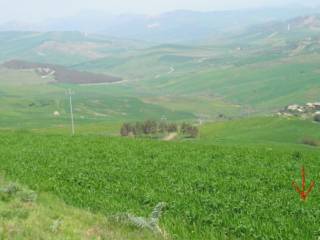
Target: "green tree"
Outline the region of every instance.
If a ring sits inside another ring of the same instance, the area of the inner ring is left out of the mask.
[[[150,120],[148,120],[144,122],[143,127],[143,133],[147,135],[154,134],[158,133],[157,132],[158,126],[156,121]]]
[[[167,122],[163,121],[162,120],[159,124],[158,129],[160,133],[164,133],[168,131],[168,126]]]
[[[130,124],[128,123],[124,123],[121,128],[120,132],[121,136],[126,137],[124,136],[129,136],[132,129]]]
[[[178,125],[176,123],[172,123],[168,125],[168,132],[171,133],[178,132]]]

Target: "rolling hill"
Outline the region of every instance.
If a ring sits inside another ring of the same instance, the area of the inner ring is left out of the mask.
[[[55,127],[63,131],[69,128],[69,100],[67,90],[71,89],[74,94],[73,98],[74,110],[77,125],[97,124],[106,123],[112,123],[117,126],[124,121],[135,121],[143,119],[159,119],[163,116],[167,116],[171,120],[189,120],[195,118],[192,113],[185,111],[174,111],[158,105],[144,102],[128,87],[124,88],[123,83],[107,85],[86,85],[59,83],[52,83],[52,79],[48,78],[43,78],[34,71],[0,68],[0,84],[1,88],[0,95],[0,112],[1,116],[0,123],[0,128],[33,129],[41,129]],[[53,113],[59,111],[59,116],[55,117]]]
[[[273,115],[288,104],[319,101],[320,19],[315,14],[288,20],[296,10],[286,12],[257,13],[277,20],[260,24],[255,14],[215,13],[199,13],[180,11],[148,19],[144,16],[124,16],[109,31],[121,36],[162,40],[161,44],[76,32],[0,32],[0,239],[111,239],[116,240],[153,239],[192,240],[215,239],[319,239],[319,190],[310,188],[307,196],[302,179],[303,193],[292,187],[306,175],[308,182],[319,181],[320,123],[313,122],[311,114],[305,120],[300,117]],[[133,123],[144,120],[166,121],[183,125],[201,135],[196,138],[189,138],[176,133],[168,138],[150,136],[143,138],[133,136],[119,137],[122,123]],[[72,101],[76,132],[70,137],[70,101]],[[242,24],[231,26],[234,31],[209,37],[213,33],[219,33],[239,18]],[[74,19],[66,19],[64,28],[69,28]],[[172,38],[185,43],[172,44]],[[220,17],[222,22],[207,23]],[[59,27],[61,23],[53,23],[52,28]],[[254,21],[254,26],[247,27],[248,22]],[[197,28],[204,21],[208,26]],[[151,24],[146,33],[144,24]],[[178,24],[168,27],[172,20]],[[131,29],[125,33],[129,21]],[[102,16],[97,16],[87,27]]]
[[[123,80],[120,78],[103,74],[92,73],[88,72],[72,70],[67,68],[60,65],[44,64],[29,62],[18,60],[12,60],[2,64],[3,67],[8,69],[25,70],[33,70],[43,78],[50,78],[52,83],[63,83],[86,84],[116,83]]]
[[[320,128],[320,124],[309,120],[304,120],[294,117],[290,118],[274,117],[253,117],[247,118],[205,124],[201,126],[200,141],[207,144],[232,145],[240,145],[244,146],[253,145],[263,145],[267,144],[271,146],[279,146],[290,148],[294,146],[294,148],[302,148],[303,144],[306,139],[312,139],[316,142],[320,140],[320,136],[319,132]]]
[[[79,32],[39,32],[25,31],[21,32],[13,31],[8,31],[6,32],[0,32],[0,62],[10,61],[15,59],[50,64],[71,65],[105,57],[114,54],[126,54],[132,50],[139,49],[140,47],[140,43],[136,41],[108,37],[94,34],[90,34]]]
[[[318,64],[320,60],[319,26],[319,19],[316,14],[292,19],[260,24],[245,29],[236,33],[232,32],[202,44],[168,44],[152,45],[141,42],[115,39],[99,35],[88,35],[76,32],[61,32],[39,33],[30,32],[20,33],[10,32],[0,33],[0,40],[7,48],[2,53],[3,62],[14,59],[54,65],[58,63],[68,68],[69,73],[88,72],[87,79],[95,78],[94,76],[114,75],[126,80],[116,85],[92,86],[83,89],[75,87],[83,98],[87,94],[89,98],[97,95],[96,101],[101,103],[92,106],[80,107],[91,114],[114,121],[127,119],[152,118],[160,119],[164,114],[172,120],[199,119],[203,121],[212,121],[224,114],[225,118],[274,113],[288,104],[314,102],[319,100],[317,93],[319,89],[318,76]],[[15,82],[12,78],[16,74],[26,74],[26,72],[10,71],[10,81]],[[65,90],[66,86],[55,84],[53,88]],[[44,98],[54,100],[55,96],[48,95]],[[38,55],[39,49],[45,53],[44,57]],[[144,116],[143,112],[151,112]]]
[[[303,15],[309,15],[319,13],[319,8],[305,6],[301,3],[296,5],[269,8],[247,9],[223,11],[202,11],[180,10],[151,15],[143,14],[125,14],[113,15],[108,13],[96,11],[85,11],[77,15],[60,19],[52,19],[49,21],[44,21],[38,24],[28,24],[16,22],[3,23],[0,27],[0,31],[13,31],[26,31],[26,30],[39,32],[56,31],[54,32],[69,31],[76,31],[103,34],[124,39],[133,39],[156,43],[186,43],[202,41],[230,31],[238,30],[251,25],[266,23],[272,21],[281,21]]]

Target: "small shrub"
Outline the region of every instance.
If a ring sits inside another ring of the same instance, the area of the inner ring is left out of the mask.
[[[301,152],[300,151],[296,151],[292,153],[292,158],[295,160],[301,160],[303,156]]]
[[[143,123],[139,122],[136,122],[135,125],[132,130],[133,130],[134,137],[135,136],[140,136],[142,135],[144,131],[144,127]]]
[[[314,121],[319,122],[320,122],[320,114],[316,114],[314,117]]]
[[[180,130],[181,133],[183,134],[187,134],[188,129],[189,125],[190,124],[184,123],[182,123]]]
[[[0,189],[0,196],[1,200],[6,201],[8,201],[15,197],[16,197],[17,193],[22,190],[21,189],[17,184],[16,184],[12,183],[10,184],[5,187]]]
[[[54,221],[50,227],[50,229],[53,233],[57,233],[58,232],[60,228],[63,223],[63,220],[62,219],[58,219]]]
[[[0,199],[3,201],[10,201],[13,199],[19,199],[23,202],[35,202],[37,199],[37,194],[33,191],[25,189],[14,183],[11,183],[5,187],[0,189]]]
[[[143,130],[144,134],[148,135],[151,134],[156,134],[157,132],[158,126],[156,121],[148,120],[144,122],[143,126]]]
[[[10,220],[15,218],[17,219],[21,219],[23,220],[28,218],[29,217],[29,213],[26,209],[16,208],[18,209],[7,210],[1,211],[0,214],[0,218],[7,219],[5,220]]]
[[[124,136],[129,136],[130,132],[130,124],[126,123],[124,123],[121,128],[120,131],[121,136],[126,137]]]
[[[159,133],[164,133],[168,132],[168,124],[166,122],[162,121],[161,121],[158,127]]]
[[[22,202],[35,202],[37,199],[37,195],[34,191],[28,190],[24,190],[25,191],[21,191],[19,194],[19,198],[20,198]]]
[[[166,203],[162,202],[159,202],[155,207],[151,213],[149,217],[140,217],[130,214],[122,214],[117,216],[117,221],[129,224],[141,229],[147,229],[151,231],[155,234],[159,234],[163,236],[165,238],[167,238],[167,234],[166,231],[160,228],[159,223],[161,217],[166,207]]]
[[[314,139],[307,137],[309,138],[304,138],[302,141],[302,143],[306,145],[313,146],[315,147],[320,145],[320,142],[318,140]]]
[[[191,138],[196,138],[198,136],[199,132],[198,128],[196,126],[192,126],[192,125],[187,123],[183,123],[181,126],[181,133],[184,135],[186,135]]]
[[[191,138],[197,138],[199,134],[199,132],[198,128],[194,126],[195,127],[193,127],[189,129],[189,133]]]
[[[178,125],[174,123],[172,123],[168,125],[168,132],[171,133],[178,132]]]

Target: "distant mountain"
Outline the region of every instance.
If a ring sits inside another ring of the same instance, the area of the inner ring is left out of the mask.
[[[11,22],[7,22],[0,24],[0,31],[31,31],[36,28],[38,29],[40,28],[36,25],[32,23],[28,23],[15,21],[9,21]]]
[[[320,17],[318,16],[303,16],[305,17],[300,17],[292,20],[292,21],[288,23],[291,24],[295,27],[299,28],[318,29],[320,28]]]
[[[265,38],[269,40],[276,39],[282,39],[287,42],[292,42],[299,41],[307,39],[311,40],[314,39],[319,39],[320,35],[320,14],[318,15],[313,15],[303,16],[283,21],[276,21],[265,24],[257,25],[247,28],[248,29],[241,33],[244,38],[248,38],[253,37],[262,39]]]
[[[78,32],[16,32],[0,32],[0,63],[11,60],[17,59],[36,62],[65,65],[72,65],[106,57],[110,55],[117,54],[118,56],[122,54],[130,54],[130,52],[140,48],[140,43],[136,41],[132,41],[120,39],[93,34],[89,34]],[[143,44],[144,47],[149,45]]]
[[[254,25],[235,32],[230,32],[218,39],[213,39],[207,43],[213,45],[218,44],[226,46],[230,48],[237,48],[242,54],[250,52],[256,55],[273,56],[290,56],[308,53],[320,53],[320,14],[316,14],[310,15],[301,16],[286,20],[277,21],[273,21],[266,23]]]
[[[187,11],[183,10],[164,13],[156,16],[123,14],[124,15],[111,15],[98,12],[84,12],[76,16],[62,19],[55,19],[39,24],[35,24],[31,26],[29,24],[9,23],[0,25],[0,30],[18,30],[23,31],[27,30],[40,31],[77,31],[95,33],[102,33],[111,36],[129,39],[134,39],[160,43],[167,42],[188,42],[201,40],[215,36],[228,31],[235,30],[254,25],[265,23],[272,21],[282,21],[299,16],[315,14],[320,12],[320,8],[308,7],[296,7],[285,8],[272,8],[248,10],[228,11],[205,12]]]
[[[257,25],[249,27],[245,33],[247,34],[251,32],[251,33],[258,32],[265,32],[266,34],[275,33],[286,33],[295,32],[295,33],[299,32],[303,32],[307,34],[313,32],[318,32],[320,29],[320,14],[318,15],[309,15],[301,16],[291,19],[283,21],[274,21],[264,24]]]

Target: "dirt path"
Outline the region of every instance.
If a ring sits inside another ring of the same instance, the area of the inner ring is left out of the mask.
[[[129,80],[123,80],[119,81],[110,82],[94,83],[82,83],[77,85],[84,86],[92,86],[107,85],[115,85],[120,84],[118,85],[123,84],[129,82]]]
[[[174,69],[171,65],[170,70],[167,74],[171,74],[171,73],[175,72],[175,67]]]
[[[179,134],[175,133],[170,133],[169,135],[162,139],[165,141],[170,141],[174,140],[177,136]]]
[[[171,74],[175,72],[177,70],[172,66],[170,66],[169,71],[165,74]],[[156,79],[157,79],[161,77],[163,75],[160,74],[158,74],[153,77]]]

